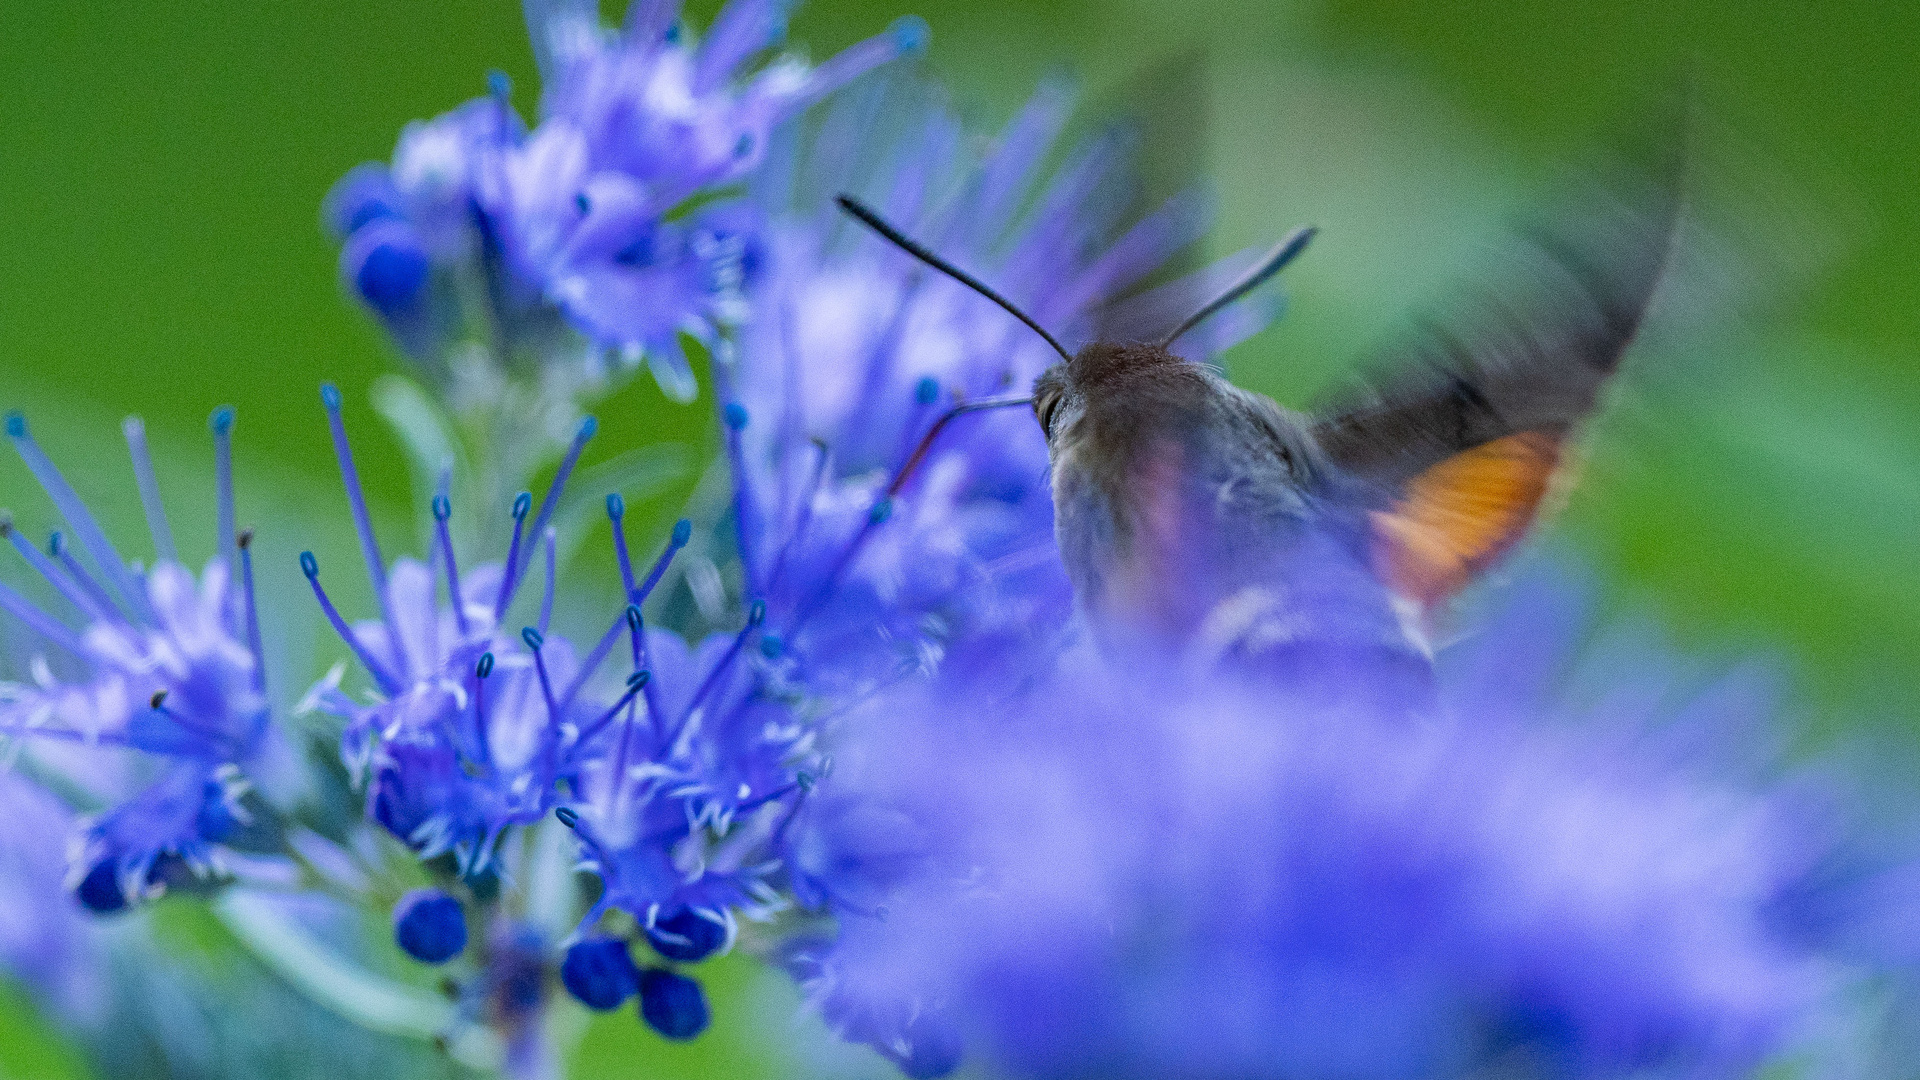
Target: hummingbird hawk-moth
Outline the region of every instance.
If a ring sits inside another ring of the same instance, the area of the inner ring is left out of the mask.
[[[1285,606],[1341,586],[1319,578],[1355,567],[1395,603],[1396,619],[1432,610],[1483,573],[1528,533],[1569,462],[1570,441],[1593,409],[1643,320],[1673,243],[1679,201],[1673,180],[1641,178],[1602,190],[1522,235],[1504,267],[1509,286],[1484,296],[1448,325],[1434,325],[1390,353],[1373,388],[1351,400],[1305,413],[1291,411],[1173,352],[1182,335],[1277,273],[1305,249],[1315,230],[1298,229],[1244,275],[1165,335],[1146,342],[1097,340],[1073,353],[996,291],[922,247],[849,196],[838,205],[894,244],[1001,306],[1046,340],[1061,357],[1033,385],[1031,397],[978,402],[971,408],[1030,403],[1049,448],[1057,540],[1081,610],[1107,631],[1181,640],[1212,632],[1239,606],[1265,609],[1269,634],[1285,635]],[[1357,633],[1387,633],[1371,623]]]

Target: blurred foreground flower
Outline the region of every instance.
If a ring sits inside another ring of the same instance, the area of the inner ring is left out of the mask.
[[[1792,786],[1741,776],[1742,741],[1762,734],[1766,699],[1740,678],[1686,697],[1682,669],[1644,649],[1631,670],[1604,666],[1577,702],[1558,698],[1581,611],[1566,589],[1538,580],[1478,636],[1443,659],[1441,711],[1356,698],[1337,708],[1317,688],[1235,680],[1136,655],[1119,666],[1084,653],[1029,689],[980,671],[901,690],[850,720],[820,805],[849,808],[804,821],[814,842],[869,870],[867,915],[842,910],[836,943],[802,941],[786,955],[831,1023],[925,1077],[951,1066],[964,1035],[1015,1076],[1374,1077],[1739,1076],[1819,1030],[1849,972],[1792,932],[1785,904],[1826,856],[1831,837]]]

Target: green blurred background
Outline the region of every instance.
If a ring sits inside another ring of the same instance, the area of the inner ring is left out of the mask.
[[[1310,221],[1325,232],[1295,272],[1288,318],[1229,358],[1237,378],[1297,406],[1338,381],[1353,360],[1461,278],[1514,200],[1678,72],[1690,73],[1703,108],[1698,193],[1716,256],[1651,331],[1553,535],[1602,568],[1616,609],[1656,609],[1685,641],[1719,654],[1770,650],[1797,672],[1810,744],[1868,731],[1912,739],[1920,697],[1920,149],[1920,6],[1713,1],[1590,4],[1463,0],[1447,4],[1078,2],[822,0],[795,16],[794,37],[820,58],[913,10],[933,25],[932,64],[984,131],[1006,118],[1042,76],[1064,67],[1095,95],[1192,46],[1207,55],[1208,166],[1222,201],[1214,247],[1223,253]],[[537,87],[518,6],[509,0],[86,5],[14,3],[0,33],[0,403],[29,412],[43,441],[126,536],[139,521],[116,422],[130,411],[145,416],[186,547],[205,552],[209,537],[205,416],[215,404],[238,406],[242,519],[260,523],[267,591],[293,596],[292,552],[351,549],[314,387],[331,378],[362,408],[355,428],[380,521],[397,540],[414,520],[398,450],[364,408],[371,381],[396,363],[373,326],[341,294],[317,207],[330,182],[358,160],[387,157],[401,125],[480,93],[488,68],[511,72],[529,112]],[[576,1061],[577,1076],[779,1076],[781,1045],[818,1035],[779,1016],[790,1000],[729,961],[715,978],[717,1028],[693,1047],[666,1047],[626,1015],[594,1021]],[[601,454],[654,439],[708,446],[708,412],[674,407],[639,382],[602,405]],[[0,1077],[83,1075],[85,1066],[17,993],[0,994]],[[269,644],[292,669],[317,668],[326,646],[308,627],[287,627]],[[20,467],[0,462],[0,500],[30,520],[47,514]],[[681,487],[644,509],[661,521],[675,511]]]

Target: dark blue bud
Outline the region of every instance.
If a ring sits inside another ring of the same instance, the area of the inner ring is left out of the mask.
[[[744,133],[739,136],[734,148],[734,157],[739,158],[745,158],[750,155],[755,144],[754,137],[749,133]]]
[[[642,973],[639,981],[640,1013],[645,1022],[659,1034],[672,1040],[690,1040],[707,1028],[710,1018],[707,1003],[699,983],[688,977],[662,969],[651,969]]]
[[[47,546],[50,557],[59,558],[64,550],[64,534],[58,530],[52,530],[49,535]]]
[[[221,406],[213,411],[210,416],[209,425],[212,432],[219,435],[225,435],[232,430],[235,420],[235,409],[230,406]]]
[[[486,74],[486,81],[489,93],[493,97],[504,102],[511,96],[512,86],[511,78],[504,72],[494,68]]]
[[[764,621],[766,613],[766,606],[763,600],[756,599],[750,603],[748,610],[748,627],[757,627]]]
[[[580,440],[590,439],[597,431],[597,417],[590,415],[583,417],[577,428],[576,438]]]
[[[723,409],[723,418],[728,427],[735,431],[743,430],[748,421],[748,414],[746,408],[738,402],[728,402]]]
[[[724,924],[699,914],[691,908],[683,908],[670,917],[659,919],[646,932],[648,940],[656,952],[670,960],[688,963],[700,962],[724,946],[728,931]]]
[[[354,275],[355,287],[363,299],[381,315],[391,318],[403,314],[411,308],[429,276],[430,262],[426,253],[417,247],[388,242],[377,244],[366,253]]]
[[[672,45],[678,43],[683,33],[681,25],[677,20],[666,26],[663,37],[666,44]]]
[[[769,633],[762,636],[759,643],[759,647],[763,656],[770,660],[779,658],[784,652],[784,643],[782,638],[776,634]]]
[[[444,495],[436,495],[432,501],[432,512],[437,521],[447,521],[451,515],[451,508],[450,499]]]
[[[17,411],[12,411],[6,414],[5,423],[6,432],[11,437],[17,439],[26,438],[28,430],[27,423],[24,415]]]
[[[611,938],[597,938],[580,941],[567,950],[561,966],[561,979],[567,990],[577,999],[591,1009],[606,1011],[616,1009],[638,990],[640,974],[633,962],[624,941]]]
[[[873,505],[869,512],[869,519],[871,523],[877,525],[885,522],[890,518],[893,508],[892,498],[883,497]]]
[[[324,407],[333,411],[338,411],[342,406],[342,397],[336,386],[331,383],[323,383],[320,388],[320,396]]]
[[[464,913],[458,900],[441,890],[428,888],[411,891],[403,896],[394,909],[394,932],[396,942],[403,951],[419,961],[430,964],[444,963],[463,952],[467,941],[467,929]]]
[[[299,562],[302,570],[306,577],[311,580],[317,578],[319,571],[316,559],[311,551],[302,551],[299,556]]]
[[[810,793],[815,783],[815,779],[812,774],[805,772],[798,772],[795,776],[795,782],[803,793]]]
[[[579,818],[577,812],[570,808],[562,806],[555,809],[555,816],[566,828],[573,829],[577,827]]]
[[[922,378],[915,384],[915,400],[922,405],[929,405],[936,401],[939,395],[939,383],[931,376]]]
[[[914,15],[899,17],[892,23],[887,32],[902,55],[921,55],[927,50],[930,39],[930,29],[925,19]]]
[[[128,906],[128,900],[118,878],[117,860],[109,857],[94,865],[76,888],[76,896],[82,905],[95,914],[112,914],[125,910]]]
[[[606,510],[610,518],[615,521],[619,521],[624,515],[624,500],[618,492],[607,495],[605,502]]]
[[[636,690],[644,688],[651,679],[650,669],[641,669],[629,675],[626,681],[627,688]]]
[[[511,513],[516,520],[522,520],[530,513],[532,497],[530,493],[523,491],[516,496],[512,504]]]
[[[677,548],[684,546],[689,542],[692,531],[692,522],[687,519],[679,519],[673,528],[671,535],[672,545]]]
[[[531,650],[538,651],[542,648],[544,641],[543,635],[535,627],[529,626],[523,628],[521,635],[523,641]]]
[[[495,658],[491,652],[486,652],[481,655],[477,662],[475,671],[478,678],[484,679],[490,676],[494,668]]]
[[[625,620],[630,630],[634,633],[639,633],[643,624],[643,619],[641,611],[637,605],[629,604],[625,610]]]
[[[591,213],[591,200],[584,192],[576,193],[575,200],[575,204],[578,211],[583,216]]]

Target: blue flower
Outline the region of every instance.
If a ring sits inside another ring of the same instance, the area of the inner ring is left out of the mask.
[[[1510,610],[1441,665],[1442,713],[1368,697],[1333,706],[1315,689],[1240,682],[1224,673],[1078,655],[1028,691],[983,678],[930,683],[877,702],[835,747],[836,768],[794,831],[845,830],[838,816],[813,814],[828,792],[900,815],[920,861],[901,862],[898,835],[882,835],[874,862],[844,856],[835,865],[865,877],[877,905],[863,915],[843,905],[834,943],[806,942],[790,962],[833,1025],[909,1067],[920,1041],[969,1031],[1017,1076],[1132,1075],[1331,1077],[1741,1075],[1815,1030],[1845,971],[1782,927],[1779,911],[1827,844],[1792,791],[1750,776],[1728,739],[1748,740],[1763,702],[1745,679],[1687,702],[1680,666],[1649,645],[1579,676],[1584,707],[1559,696],[1552,673],[1566,670],[1570,599],[1553,592]],[[878,832],[855,820],[851,832],[817,841],[857,855]]]
[[[572,5],[529,4],[529,19],[546,84],[539,124],[529,132],[511,105],[505,77],[495,77],[491,94],[403,132],[391,165],[366,164],[348,173],[329,194],[324,219],[343,244],[341,271],[348,288],[378,316],[404,350],[444,378],[452,377],[451,346],[478,337],[502,365],[570,363],[583,352],[563,330],[563,321],[627,364],[646,357],[663,389],[679,400],[691,400],[696,387],[677,338],[683,332],[710,342],[716,327],[737,319],[741,264],[755,219],[723,201],[675,214],[690,201],[720,192],[758,167],[777,125],[864,72],[924,45],[924,24],[909,19],[815,68],[785,56],[754,70],[746,66],[784,36],[784,11],[771,0],[732,0],[697,44],[676,18],[675,6],[640,0],[620,32],[607,32]]]
[[[618,908],[633,915],[661,955],[688,962],[703,959],[732,940],[734,909],[759,917],[785,907],[774,849],[781,829],[805,794],[801,781],[811,757],[788,705],[767,694],[762,668],[748,645],[759,629],[752,620],[737,634],[715,634],[693,649],[669,632],[645,630],[645,659],[651,679],[607,747],[583,763],[571,820],[582,844],[582,866],[602,878],[603,895],[582,925],[591,926],[605,909]]]
[[[111,913],[163,888],[175,867],[199,876],[217,871],[223,845],[259,843],[252,827],[265,805],[249,798],[248,770],[261,765],[270,733],[247,533],[235,533],[231,469],[231,409],[213,413],[217,468],[219,552],[197,580],[178,560],[139,420],[129,418],[125,431],[156,554],[151,569],[124,560],[78,495],[30,435],[26,421],[17,413],[7,417],[6,432],[78,541],[78,550],[58,532],[44,552],[5,520],[0,533],[84,626],[78,631],[21,593],[0,585],[0,605],[37,634],[53,653],[35,662],[33,682],[0,684],[0,737],[33,739],[49,758],[72,758],[80,783],[112,804],[84,824],[73,846],[69,883],[87,908]],[[106,763],[115,753],[129,755],[124,766]]]
[[[388,568],[368,516],[336,391],[322,392],[364,557],[383,616],[350,626],[322,585],[318,558],[303,552],[302,563],[322,610],[371,677],[374,693],[363,702],[339,690],[345,669],[338,667],[308,695],[308,704],[344,718],[343,756],[367,789],[367,815],[426,859],[451,851],[467,876],[488,869],[502,834],[560,809],[581,840],[584,867],[604,879],[603,896],[580,924],[587,931],[612,907],[633,914],[665,954],[691,961],[730,942],[735,908],[765,914],[785,904],[775,882],[777,833],[799,801],[810,752],[786,702],[768,692],[759,648],[760,617],[691,649],[677,634],[646,626],[640,610],[691,532],[684,522],[644,576],[633,567],[619,497],[608,498],[625,598],[600,639],[582,655],[546,628],[556,588],[552,515],[594,424],[585,422],[536,512],[530,494],[515,500],[513,533],[503,565],[460,566],[449,529],[451,497],[436,497],[432,563],[400,558]],[[534,559],[536,535],[547,571],[536,624],[508,634],[505,618]],[[615,654],[629,671],[621,685],[603,688]]]
[[[461,568],[450,531],[451,499],[443,494],[434,500],[436,543],[429,563],[403,558],[388,566],[374,534],[344,426],[339,392],[327,385],[322,394],[362,551],[381,614],[378,620],[349,626],[321,584],[319,560],[304,552],[300,561],[321,609],[369,674],[377,694],[368,704],[338,690],[345,669],[337,668],[311,691],[303,708],[319,707],[345,720],[342,755],[367,786],[368,815],[426,858],[453,851],[467,874],[487,868],[497,839],[508,826],[540,820],[555,804],[555,786],[573,774],[575,750],[603,730],[614,714],[582,691],[585,676],[568,642],[546,633],[556,585],[553,516],[568,477],[596,426],[591,417],[582,423],[537,512],[529,494],[514,500],[512,537],[502,563]],[[506,619],[521,585],[532,573],[538,551],[546,570],[537,624],[510,632]]]

